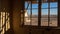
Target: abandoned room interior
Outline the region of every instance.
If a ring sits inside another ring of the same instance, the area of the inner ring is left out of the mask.
[[[60,34],[60,11],[59,13],[60,9],[60,2],[59,4],[60,1],[58,0],[0,0],[0,34]]]

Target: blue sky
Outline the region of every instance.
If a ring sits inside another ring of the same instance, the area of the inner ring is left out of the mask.
[[[56,8],[52,9],[50,9],[50,14],[53,15],[57,15],[57,13],[58,9]],[[48,9],[41,9],[41,14],[44,15],[48,15]],[[58,5],[57,2],[53,2],[55,3],[50,3],[50,8],[55,7],[59,6]],[[34,15],[38,15],[38,9],[32,9],[33,16]],[[48,3],[42,3],[41,8],[48,8]],[[32,8],[38,8],[38,4],[32,4]],[[26,10],[28,11],[28,14],[30,14],[30,10]],[[25,5],[25,9],[27,6],[27,2]],[[30,8],[30,4],[29,7],[27,8]]]

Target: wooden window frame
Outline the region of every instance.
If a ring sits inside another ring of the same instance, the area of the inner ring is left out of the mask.
[[[60,8],[59,7],[60,5],[58,1],[60,0],[57,1],[58,2],[58,26],[57,27],[51,27],[51,26],[48,26],[48,27],[47,26],[40,26],[41,23],[41,0],[39,0],[39,2],[38,2],[38,26],[32,26],[31,24],[30,26],[29,25],[24,25],[24,17],[23,17],[23,26],[28,27],[29,26],[30,27],[31,25],[32,27],[38,27],[38,28],[50,28],[50,27],[54,29],[54,28],[57,28],[60,27],[60,15],[59,14],[60,14],[60,10],[59,10]],[[24,16],[24,8],[25,6],[24,5],[26,5],[24,4],[25,1],[23,3],[23,7],[22,10],[23,10],[23,16]],[[31,11],[31,14],[32,14],[32,11]],[[31,8],[31,10],[33,9]],[[32,1],[31,1],[32,2]],[[49,3],[49,2],[48,2]],[[32,4],[32,3],[31,3]]]

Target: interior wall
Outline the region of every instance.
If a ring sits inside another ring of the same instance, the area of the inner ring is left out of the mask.
[[[14,0],[13,5],[13,26],[14,34],[30,34],[28,33],[34,34],[60,34],[59,31],[60,33],[60,30],[56,29],[47,30],[45,29],[41,29],[37,28],[39,29],[33,28],[32,27],[30,32],[29,30],[30,28],[21,27],[20,22],[20,14],[22,13],[20,13],[23,6],[22,5],[21,1],[17,0]]]
[[[0,6],[1,8],[0,8],[0,11],[3,11],[4,8],[7,9],[6,11],[8,11],[8,9],[10,9],[12,7],[12,10],[10,12],[12,13],[11,15],[13,16],[12,18],[13,19],[11,23],[13,23],[13,25],[10,25],[13,26],[14,34],[28,34],[31,33],[31,34],[60,34],[60,30],[59,29],[51,29],[51,30],[39,29],[39,28],[37,29],[36,28],[31,28],[31,31],[29,31],[30,28],[21,27],[21,25],[20,25],[20,14],[21,14],[21,10],[23,6],[22,5],[23,4],[22,1],[19,0],[13,0],[13,3],[10,5],[11,2],[9,3],[9,0],[1,0],[1,3]],[[9,34],[12,32],[10,30],[7,32]],[[59,13],[60,14],[60,12]],[[60,6],[60,5],[59,5]],[[12,6],[13,6],[13,7]],[[60,10],[59,11],[60,11]],[[60,17],[60,16],[59,16]]]
[[[14,34],[20,34],[18,33],[23,34],[23,30],[24,31],[22,27],[20,27],[20,13],[22,6],[21,1],[17,0],[14,0],[13,3],[13,24]]]

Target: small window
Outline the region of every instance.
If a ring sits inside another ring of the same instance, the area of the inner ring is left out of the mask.
[[[56,8],[54,9],[50,9],[50,24],[48,25],[53,26],[58,26],[58,11],[57,13],[58,9]]]
[[[48,3],[42,3],[41,9],[42,8],[48,8]]]
[[[38,8],[38,4],[32,4],[32,8]]]
[[[31,4],[31,1],[30,3],[26,2],[25,3],[25,8],[26,10],[25,9],[24,13],[25,11],[24,16],[25,14],[24,19],[24,25],[27,25],[38,26],[38,1],[37,4],[33,4],[35,3]],[[26,8],[27,6],[28,7],[27,10]],[[31,9],[32,9],[32,10],[31,11]]]
[[[58,3],[56,2],[52,2],[54,3],[50,3],[50,8],[55,8],[53,7],[57,8],[58,7]]]
[[[41,9],[41,26],[48,26],[48,9]]]
[[[37,26],[38,26],[38,9],[32,9],[32,25]]]
[[[42,4],[41,8],[42,6],[41,11],[41,26],[49,26],[54,27],[58,26],[58,3],[56,2],[52,2],[48,3],[42,3]]]

